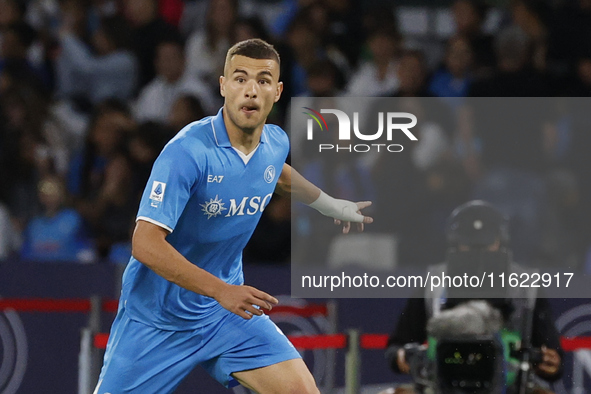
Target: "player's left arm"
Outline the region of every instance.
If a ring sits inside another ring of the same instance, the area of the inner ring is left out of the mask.
[[[326,194],[319,188],[306,179],[288,164],[284,164],[282,171],[277,184],[275,192],[280,195],[287,196],[304,203],[317,210],[324,215],[334,218],[335,224],[339,225],[343,224],[343,233],[348,233],[352,222],[357,223],[358,231],[363,231],[364,223],[373,223],[373,218],[364,215],[359,211],[371,205],[371,201],[365,201],[356,203],[346,200],[336,199]]]

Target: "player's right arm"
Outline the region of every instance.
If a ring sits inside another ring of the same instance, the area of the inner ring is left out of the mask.
[[[228,284],[215,276],[191,263],[174,248],[165,238],[170,233],[162,227],[141,219],[137,221],[132,240],[132,256],[141,262],[163,278],[193,292],[214,298],[226,309],[246,319],[250,319],[254,315],[262,315],[263,311],[253,305],[269,310],[278,303],[277,299],[268,294],[250,286]]]

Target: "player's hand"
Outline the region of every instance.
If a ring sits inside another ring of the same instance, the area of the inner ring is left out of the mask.
[[[399,348],[397,352],[397,360],[396,360],[398,368],[402,374],[403,373],[408,374],[410,371],[410,367],[406,361],[404,348]]]
[[[559,354],[556,350],[548,348],[544,345],[541,347],[542,353],[542,361],[536,367],[537,372],[539,372],[543,375],[550,376],[555,375],[559,371],[561,362],[561,358]]]
[[[231,312],[245,319],[251,319],[253,315],[261,315],[264,313],[262,309],[271,310],[274,305],[278,304],[278,300],[270,295],[264,292],[250,286],[240,285],[226,285],[216,298],[220,305]]]
[[[364,201],[355,203],[357,205],[357,209],[356,213],[362,215],[362,221],[356,222],[356,227],[359,232],[364,232],[364,224],[368,224],[373,222],[373,217],[363,216],[361,210],[370,206],[373,203],[370,201]],[[338,219],[334,219],[335,225],[342,225],[342,231],[344,235],[350,232],[351,226],[352,221],[343,221]]]

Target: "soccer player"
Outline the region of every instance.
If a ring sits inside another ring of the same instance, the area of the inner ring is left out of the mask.
[[[217,115],[189,124],[168,143],[156,161],[141,201],[132,243],[133,255],[125,271],[118,313],[112,328],[95,394],[140,393],[170,393],[196,365],[200,365],[221,384],[230,387],[239,383],[261,394],[282,393],[319,393],[313,378],[297,351],[263,311],[271,309],[278,301],[267,293],[243,284],[242,252],[273,192],[294,197],[343,225],[343,232],[348,232],[353,221],[361,231],[364,223],[371,223],[373,219],[360,213],[370,202],[355,203],[331,198],[284,163],[289,149],[287,136],[280,127],[264,124],[274,103],[279,100],[283,87],[279,79],[279,56],[272,46],[258,38],[237,43],[228,52],[219,88],[225,104]]]

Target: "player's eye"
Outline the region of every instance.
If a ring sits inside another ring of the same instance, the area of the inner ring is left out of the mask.
[[[242,77],[237,77],[236,80],[237,82],[242,83],[246,80]]]
[[[268,84],[269,82],[269,81],[265,79],[263,79],[259,80],[259,83],[262,84]]]

